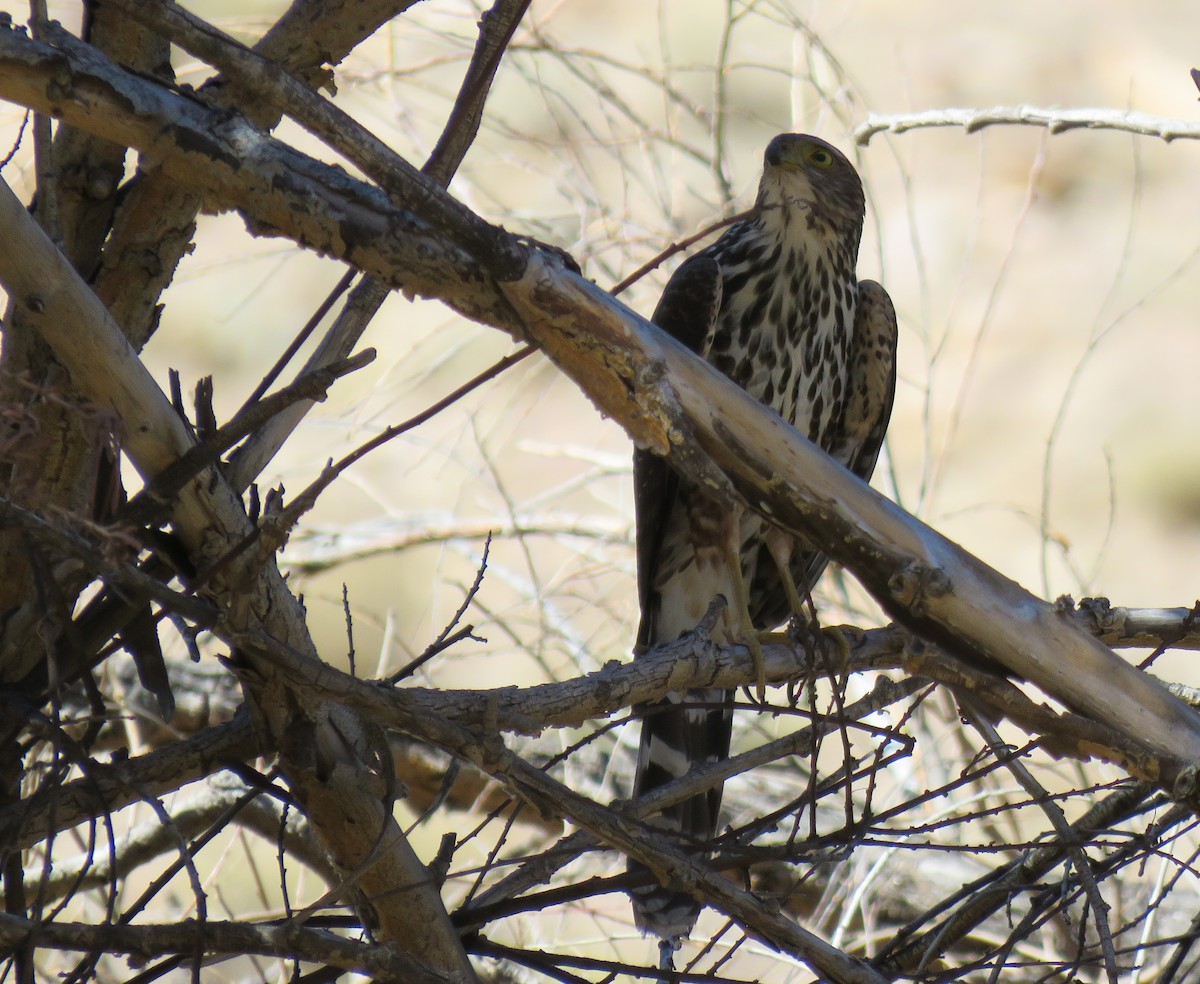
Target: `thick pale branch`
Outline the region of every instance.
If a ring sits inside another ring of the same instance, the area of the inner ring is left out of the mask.
[[[248,49],[174,3],[151,0],[113,0],[118,5],[194,55],[210,61],[246,93],[273,104],[278,112],[286,113],[377,182],[391,198],[466,245],[478,255],[491,256],[498,269],[504,261],[519,269],[519,253],[508,253],[512,239],[445,194],[437,182],[399,156],[369,130],[266,57]],[[60,44],[71,46],[71,36],[62,33],[57,39]]]
[[[1016,106],[984,109],[948,108],[913,113],[872,114],[854,130],[854,138],[859,145],[866,145],[877,133],[886,132],[900,134],[918,128],[961,126],[968,134],[993,125],[1021,125],[1042,127],[1055,134],[1077,129],[1104,129],[1156,137],[1168,142],[1177,139],[1200,139],[1200,124],[1183,120],[1152,116],[1141,112],[1103,108],[1081,108],[1071,109]]]
[[[820,547],[851,571],[898,622],[954,652],[991,661],[1031,681],[1072,708],[1090,716],[1160,754],[1200,759],[1200,717],[1150,677],[1136,670],[1078,627],[1075,620],[990,568],[861,482],[735,385],[672,340],[646,327],[600,290],[536,254],[522,280],[502,285],[511,304],[526,319],[529,334],[602,408],[632,430],[627,398],[612,393],[622,383],[638,394],[638,411],[659,415],[663,433],[669,435],[673,460],[680,446],[693,442],[732,482],[749,504],[771,521]]]
[[[136,348],[140,349],[157,324],[160,294],[173,277],[178,263],[190,248],[196,216],[202,203],[195,189],[158,171],[144,170],[126,187],[112,234],[104,244],[105,261],[95,281],[96,289]],[[411,6],[417,0],[295,0],[255,46],[255,52],[278,63],[297,78],[317,88],[333,83],[330,66],[338,64],[350,51],[392,18]],[[265,100],[254,99],[226,79],[218,78],[202,87],[203,96],[216,108],[238,109],[258,127],[268,130],[278,123],[279,116]],[[110,9],[111,20],[132,24],[137,23],[120,11]],[[336,357],[350,354],[348,344]],[[154,263],[146,263],[146,255],[154,255]]]
[[[545,685],[489,691],[410,688],[392,691],[326,668],[313,675],[310,682],[327,690],[334,699],[361,707],[376,723],[410,733],[413,716],[472,723],[487,720],[498,730],[532,734],[553,727],[572,727],[625,710],[633,704],[660,698],[671,689],[713,686],[735,688],[748,686],[756,680],[755,662],[742,646],[723,650],[702,639],[687,637],[626,664],[611,663],[597,672]],[[64,785],[51,797],[18,803],[0,810],[0,841],[12,841],[25,848],[92,818],[123,809],[148,792],[158,796],[202,777],[227,762],[247,760],[273,750],[258,745],[248,719],[240,718],[126,761],[94,767],[88,777]],[[849,642],[845,664],[831,657],[821,663],[823,672],[908,669],[992,699],[990,705],[1047,740],[1059,754],[1090,755],[1129,765],[1128,749],[1118,734],[1085,728],[1090,722],[1056,713],[1011,691],[981,692],[988,680],[951,674],[952,664],[932,651],[910,651],[911,636],[892,627],[860,632],[848,626],[838,630]],[[1180,635],[1194,648],[1199,640],[1186,634],[1187,610],[1110,609],[1114,616],[1105,635],[1116,645],[1156,645]],[[805,680],[814,671],[803,650],[781,645],[764,646],[768,679],[778,685]],[[1139,774],[1154,775],[1168,788],[1181,763],[1173,757],[1139,765]],[[703,785],[710,780],[703,770],[685,780]],[[299,664],[287,663],[305,684],[309,682]],[[1114,635],[1112,624],[1123,624],[1130,635]],[[288,654],[276,647],[273,658],[287,660]]]
[[[1066,598],[1055,604],[1060,610],[1073,613],[1079,624],[1107,645],[1118,648],[1179,649],[1193,650],[1200,649],[1200,622],[1196,608],[1130,608],[1114,606],[1106,598],[1083,598],[1077,607],[1070,605],[1070,599]]]

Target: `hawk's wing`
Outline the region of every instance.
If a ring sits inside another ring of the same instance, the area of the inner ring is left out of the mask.
[[[651,596],[668,515],[678,490],[678,477],[663,457],[635,449],[633,467],[638,589],[641,617],[637,639],[639,648],[660,640],[653,639],[654,622],[658,609],[658,598]],[[722,296],[722,276],[718,261],[700,252],[684,262],[670,278],[651,319],[654,324],[703,358],[711,345]]]
[[[869,481],[877,461],[892,410],[897,372],[896,359],[898,332],[896,315],[890,297],[881,285],[873,281],[860,281],[853,347],[850,354],[849,391],[837,442],[830,450],[830,454],[864,481]]]

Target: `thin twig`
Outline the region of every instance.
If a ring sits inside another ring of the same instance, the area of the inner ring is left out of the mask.
[[[472,635],[475,626],[469,625],[451,635],[452,631],[461,619],[480,590],[486,570],[492,539],[490,531],[485,541],[483,552],[474,580],[463,601],[448,623],[421,655],[387,678],[386,682],[393,685],[410,676],[429,660],[455,643],[465,638],[478,638]]]
[[[235,417],[193,446],[174,463],[154,477],[128,504],[117,517],[117,522],[135,527],[147,525],[185,484],[218,459],[230,448],[289,407],[302,400],[323,400],[330,386],[337,380],[370,364],[375,358],[375,349],[367,349],[354,356],[307,372],[290,385],[267,397],[243,407]]]
[[[1081,845],[1074,842],[1074,833],[1061,809],[1053,800],[1050,794],[1035,778],[1019,757],[1008,754],[1008,748],[990,721],[967,701],[960,704],[973,725],[996,756],[1049,819],[1062,844],[1066,846],[1085,891],[1092,910],[1094,923],[1104,957],[1105,969],[1110,984],[1117,984],[1119,977],[1111,928],[1108,917],[1110,907],[1101,893],[1089,860]]]
[[[1172,118],[1158,117],[1136,111],[1101,108],[1058,109],[1029,106],[1012,106],[984,109],[937,109],[914,113],[872,114],[855,129],[853,136],[858,145],[865,145],[876,135],[882,132],[901,134],[914,129],[933,127],[963,127],[968,134],[993,125],[1020,125],[1042,127],[1055,134],[1077,129],[1110,130],[1160,138],[1168,142],[1177,139],[1200,139],[1200,124]]]
[[[668,246],[615,285],[610,292],[613,296],[617,296],[648,273],[655,269],[673,255],[687,249],[715,232],[739,222],[753,218],[759,210],[755,207],[735,214],[712,224],[696,233]]]
[[[259,558],[260,564],[280,546],[306,513],[312,509],[320,495],[348,468],[379,447],[424,423],[477,388],[534,352],[534,348],[527,346],[500,360],[437,402],[403,423],[389,427],[335,463],[330,463],[299,495],[269,518],[245,536],[202,574],[205,581],[218,576],[248,550],[262,540],[264,533],[271,533],[266,549]]]
[[[336,299],[348,289],[355,276],[355,272],[351,270],[346,272],[321,303],[274,364],[259,382],[243,404],[241,411],[245,411],[252,405],[261,400],[289,362],[308,339],[331,309]]]

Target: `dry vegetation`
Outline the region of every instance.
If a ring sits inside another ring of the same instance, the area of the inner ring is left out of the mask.
[[[4,981],[600,980],[659,978],[659,952],[632,930],[623,854],[693,888],[710,905],[676,963],[682,981],[1200,981],[1198,716],[1187,661],[1199,646],[1188,561],[1195,554],[1194,387],[1198,123],[1164,114],[994,106],[1029,97],[997,80],[979,110],[944,110],[980,93],[953,88],[948,44],[912,78],[923,112],[891,116],[884,71],[860,81],[849,66],[881,62],[879,36],[831,40],[784,3],[570,5],[452,0],[306,0],[237,20],[156,0],[111,0],[0,23],[0,130],[12,148],[0,170],[0,283],[7,296],[0,361],[0,735],[0,947]],[[872,198],[862,272],[886,282],[902,318],[901,390],[878,494],[857,483],[642,321],[675,258],[661,251],[745,205],[765,140],[780,129],[812,130],[855,150]],[[696,634],[630,662],[635,617],[628,480],[629,438],[819,544],[838,561],[815,600],[831,635],[768,646],[769,706],[740,701],[733,757],[630,804],[636,704],[689,685],[749,686],[751,658]],[[657,807],[725,779],[727,826],[704,857],[680,851],[641,822]],[[1164,77],[1193,106],[1185,71]]]

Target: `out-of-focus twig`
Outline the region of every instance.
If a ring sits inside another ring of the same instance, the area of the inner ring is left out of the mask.
[[[1200,123],[1155,116],[1135,111],[1104,108],[1082,108],[1068,109],[1027,106],[1013,106],[981,109],[947,108],[913,113],[871,114],[853,132],[854,139],[860,145],[865,145],[876,135],[883,132],[901,134],[916,129],[934,127],[962,127],[969,134],[989,126],[1014,125],[1042,127],[1055,134],[1077,129],[1112,130],[1159,138],[1168,142],[1177,139],[1200,139]]]

